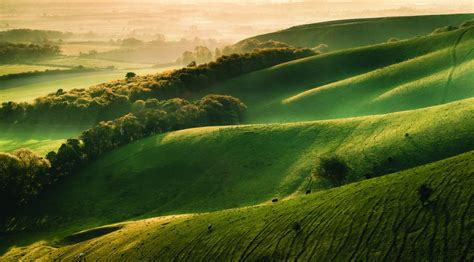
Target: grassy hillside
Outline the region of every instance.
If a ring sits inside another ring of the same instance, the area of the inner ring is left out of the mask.
[[[29,148],[41,155],[45,155],[52,150],[57,150],[62,143],[68,138],[77,136],[85,129],[88,127],[84,126],[42,126],[30,125],[10,126],[0,125],[0,152],[10,152],[20,148]]]
[[[121,70],[115,70],[111,71],[98,71],[90,73],[59,74],[55,75],[37,76],[5,80],[0,80],[0,103],[5,101],[26,102],[30,102],[36,98],[41,97],[49,93],[56,92],[58,89],[69,90],[77,88],[85,88],[99,84],[119,79],[123,79],[127,71]],[[156,69],[149,68],[145,69],[131,70],[139,75],[154,73],[171,69],[173,68],[168,68]]]
[[[35,71],[42,71],[49,70],[62,69],[62,67],[52,66],[33,65],[27,64],[9,64],[7,65],[0,65],[0,76],[4,75],[13,74]]]
[[[308,189],[319,190],[330,187],[326,180],[316,178],[309,184],[311,171],[320,155],[331,154],[338,155],[348,163],[352,170],[348,181],[357,181],[368,176],[377,176],[427,163],[474,149],[474,122],[471,116],[474,111],[474,98],[436,107],[381,116],[289,124],[255,125],[232,127],[212,127],[184,130],[141,140],[112,152],[74,176],[67,177],[16,217],[7,227],[13,233],[24,227],[27,236],[20,237],[23,241],[40,236],[44,237],[42,230],[55,228],[56,232],[66,233],[85,228],[128,219],[156,215],[209,211],[255,204],[276,197],[284,197]]]
[[[44,260],[102,259],[115,260],[210,260],[282,260],[289,259],[330,261],[368,260],[434,260],[467,261],[473,258],[469,229],[473,224],[472,196],[471,189],[474,185],[474,151],[465,154],[410,170],[280,202],[203,214],[156,218],[93,229],[69,236],[52,246],[39,242],[24,249],[14,248],[1,258],[7,261],[20,259],[31,260],[39,259]],[[418,198],[417,189],[423,183],[435,190],[428,205],[422,205]]]
[[[149,63],[141,63],[127,62],[115,61],[99,59],[90,58],[86,58],[71,56],[62,56],[57,58],[44,60],[37,63],[46,65],[55,66],[74,67],[80,65],[90,68],[106,68],[110,66],[114,66],[116,68],[120,70],[135,69],[146,69],[151,67],[155,64]]]
[[[25,72],[37,70],[40,71],[48,69],[66,69],[81,66],[88,68],[102,69],[95,72],[68,74],[59,74],[18,78],[0,81],[0,103],[4,101],[29,101],[55,91],[59,89],[68,90],[75,88],[85,88],[105,82],[119,79],[123,79],[127,72],[132,71],[139,75],[151,74],[173,69],[176,67],[156,68],[152,68],[152,64],[148,64],[132,63],[83,58],[66,56],[61,56],[48,59],[39,60],[33,64],[16,64],[0,66],[0,75]],[[116,70],[108,70],[111,66]]]
[[[70,56],[77,56],[81,54],[79,53],[87,53],[91,51],[92,50],[94,50],[98,52],[105,52],[113,50],[119,48],[115,45],[113,45],[108,42],[83,41],[77,41],[79,42],[73,41],[75,42],[66,42],[60,45],[61,50],[63,55]]]
[[[337,50],[381,43],[385,42],[390,38],[406,39],[431,33],[434,29],[448,25],[459,26],[462,22],[474,19],[474,14],[435,15],[422,16],[394,17],[342,20],[303,25],[297,26],[284,30],[272,33],[257,36],[250,38],[262,41],[274,40],[284,42],[294,46],[309,47],[314,47],[320,44],[324,44],[328,45],[330,50]]]
[[[456,47],[450,47],[376,70],[308,90],[284,100],[283,104],[290,110],[289,114],[296,112],[304,112],[314,117],[339,117],[399,111],[404,110],[429,106],[474,96],[474,56],[471,51],[474,44],[474,28],[463,34]],[[336,107],[330,105],[335,103],[336,97],[340,103]]]
[[[470,27],[441,34],[392,43],[350,49],[293,61],[270,68],[245,75],[217,85],[210,92],[229,94],[239,98],[249,106],[249,122],[280,122],[321,119],[377,114],[425,107],[474,96],[471,86],[474,82],[473,60],[474,28]]]

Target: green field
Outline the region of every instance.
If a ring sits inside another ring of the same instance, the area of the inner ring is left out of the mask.
[[[236,127],[209,127],[179,131],[142,140],[121,148],[102,158],[75,176],[66,178],[43,198],[33,204],[22,214],[16,217],[10,227],[40,232],[55,228],[56,232],[70,233],[90,227],[136,218],[160,215],[210,211],[256,204],[275,197],[287,197],[311,187],[314,192],[330,187],[326,180],[316,179],[308,186],[311,171],[320,155],[333,154],[342,157],[352,169],[348,181],[360,181],[367,174],[375,175],[374,170],[379,167],[383,167],[382,173],[388,173],[428,163],[465,152],[474,148],[474,122],[471,116],[474,112],[474,99],[468,99],[436,107],[387,115],[348,119],[287,124],[255,125]]]
[[[309,47],[314,47],[320,44],[326,44],[331,51],[376,44],[386,42],[389,38],[407,39],[419,36],[427,35],[437,28],[449,25],[458,26],[462,23],[474,19],[474,13],[467,14],[437,15],[400,17],[390,17],[344,20],[332,21],[320,23],[296,26],[285,30],[257,36],[250,38],[262,41],[274,40],[284,42],[294,46]]]
[[[76,126],[72,127],[62,126],[34,126],[26,125],[11,127],[0,125],[0,152],[10,152],[20,148],[29,148],[41,155],[46,155],[49,151],[57,150],[62,143],[68,138],[77,136],[81,131],[87,127]]]
[[[85,88],[102,83],[124,78],[125,74],[130,71],[134,72],[138,75],[145,75],[175,69],[174,66],[159,68],[152,68],[153,64],[145,64],[120,62],[96,59],[91,59],[67,56],[49,59],[38,61],[34,64],[21,65],[23,64],[0,66],[0,75],[7,74],[27,72],[36,70],[43,71],[47,69],[70,68],[81,66],[88,68],[96,68],[100,70],[94,72],[78,73],[59,73],[51,75],[37,75],[5,80],[0,80],[0,103],[8,101],[23,102],[28,102],[52,92],[56,92],[59,89],[68,90],[76,88]],[[114,66],[115,70],[103,70],[110,66]]]
[[[64,67],[52,66],[33,65],[23,64],[9,64],[7,65],[0,65],[0,76],[4,75],[13,74],[35,71],[41,71],[58,69],[62,69]]]
[[[50,59],[38,62],[38,64],[42,65],[55,66],[64,66],[75,67],[81,65],[85,67],[92,68],[106,68],[110,66],[114,66],[115,68],[120,70],[133,69],[144,69],[149,68],[153,66],[153,64],[124,62],[108,60],[97,59],[76,57],[74,56],[64,56],[53,59]]]
[[[472,261],[474,254],[472,247],[474,164],[474,26],[434,35],[426,35],[435,27],[461,23],[474,17],[468,14],[460,15],[353,20],[302,26],[256,38],[283,36],[297,44],[339,36],[340,45],[336,49],[349,48],[293,61],[233,78],[186,97],[192,100],[211,93],[231,95],[241,99],[248,107],[248,117],[244,125],[203,127],[165,133],[138,140],[116,149],[90,162],[75,174],[64,177],[36,199],[0,224],[0,261],[27,260],[93,260],[262,261],[285,260],[317,261]],[[9,151],[26,145],[43,154],[87,127],[0,127],[0,150]],[[89,75],[38,80],[19,79],[16,87],[0,89],[0,95],[20,101],[33,99],[35,93],[71,88],[101,79],[99,72]],[[347,164],[349,170],[344,185],[338,187],[314,171],[322,157],[335,156]],[[423,183],[435,190],[426,206],[421,203],[417,191]],[[380,43],[389,35],[409,39],[390,43]],[[123,78],[126,70],[121,70],[117,78]],[[355,40],[348,44],[346,37]],[[424,36],[414,38],[421,31]]]
[[[124,78],[127,71],[119,70],[112,71],[101,71],[86,73],[58,74],[54,75],[38,76],[4,80],[0,81],[0,102],[14,101],[17,102],[30,102],[39,97],[55,92],[59,89],[68,90],[81,88],[85,88],[107,82]],[[138,75],[148,74],[173,69],[171,68],[148,68],[144,69],[132,70]]]
[[[218,259],[222,261],[239,260],[275,260],[290,259],[335,261],[364,260],[432,260],[466,261],[474,256],[470,243],[469,229],[472,225],[473,210],[470,205],[472,194],[470,190],[474,185],[474,152],[465,154],[421,167],[321,192],[274,203],[266,203],[256,206],[202,214],[163,217],[113,225],[94,229],[66,237],[52,246],[39,242],[23,249],[14,248],[2,258],[7,261],[41,259],[46,261],[54,259],[73,260],[81,256],[87,259],[127,260],[147,259],[172,260],[201,260]],[[422,206],[415,191],[420,184],[429,184],[435,191],[428,206]],[[208,230],[208,225],[212,225],[212,231]]]
[[[98,52],[104,52],[114,50],[119,48],[118,46],[110,45],[106,42],[72,42],[70,43],[65,43],[61,45],[60,46],[63,55],[72,56],[78,56],[81,52],[83,53],[87,53],[92,50],[94,50]]]

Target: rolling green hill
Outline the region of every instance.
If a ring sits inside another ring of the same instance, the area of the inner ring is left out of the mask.
[[[281,122],[337,118],[385,113],[431,106],[474,96],[474,91],[471,87],[474,83],[473,58],[474,26],[449,32],[398,42],[344,50],[293,61],[255,72],[219,84],[205,92],[228,94],[237,97],[249,106],[249,123],[271,122]]]
[[[471,52],[474,45],[474,30],[466,31],[464,42],[462,38],[456,48],[450,47],[376,70],[308,90],[284,100],[283,104],[289,107],[291,112],[304,112],[314,117],[339,117],[391,112],[423,107],[474,96],[474,56]],[[331,107],[336,97],[341,105]]]
[[[70,233],[77,230],[133,218],[160,215],[210,211],[256,204],[274,197],[286,197],[309,188],[320,190],[330,187],[327,181],[317,178],[309,184],[310,174],[320,156],[329,154],[340,156],[353,169],[347,180],[354,181],[385,174],[431,162],[474,149],[474,123],[472,116],[474,109],[474,98],[435,107],[386,115],[348,119],[284,124],[252,125],[233,127],[210,127],[185,130],[143,139],[114,151],[87,167],[78,174],[65,178],[39,200],[34,202],[3,228],[13,234],[24,230],[28,237],[22,236],[23,241],[43,235],[53,227],[56,234]]]
[[[307,47],[314,47],[320,44],[327,44],[332,51],[376,44],[385,42],[390,38],[407,39],[422,35],[427,35],[437,28],[449,25],[458,26],[465,21],[474,20],[474,14],[435,15],[422,16],[392,17],[343,20],[333,21],[304,25],[297,26],[284,30],[253,37],[248,39],[255,39],[262,41],[274,40],[284,42],[294,46]],[[248,40],[241,40],[237,45]]]
[[[122,70],[108,70],[83,73],[60,74],[52,75],[43,75],[4,80],[0,80],[0,103],[9,101],[20,102],[31,102],[35,99],[46,95],[50,93],[55,92],[59,89],[67,90],[84,88],[119,79],[123,79],[128,71],[132,71],[139,75],[143,75],[152,73],[156,73],[159,71],[166,71],[175,68],[153,68],[149,68]]]
[[[236,260],[266,261],[291,259],[327,261],[371,260],[408,261],[432,260],[469,261],[474,256],[469,230],[473,224],[472,196],[471,189],[474,185],[474,151],[462,155],[405,171],[336,188],[280,202],[203,214],[163,217],[113,225],[81,232],[67,237],[52,246],[45,242],[39,242],[22,249],[14,248],[1,258],[6,261],[27,260],[59,260],[90,259],[125,260],[219,260],[223,261]],[[428,205],[422,205],[417,196],[417,189],[422,184],[428,184],[434,191]]]

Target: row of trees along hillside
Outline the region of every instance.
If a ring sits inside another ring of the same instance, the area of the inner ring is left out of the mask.
[[[77,138],[68,140],[55,152],[51,152],[44,158],[27,149],[21,149],[12,153],[0,153],[0,202],[4,217],[19,207],[28,203],[47,187],[57,182],[60,178],[76,172],[81,168],[110,150],[144,137],[170,131],[194,127],[214,125],[228,125],[241,123],[245,115],[246,106],[237,99],[230,96],[218,95],[208,95],[194,103],[178,98],[162,101],[155,99],[150,99],[137,105],[132,112],[127,114],[112,121],[104,121],[85,131]]]
[[[126,79],[103,84],[86,89],[76,89],[68,91],[61,90],[43,97],[38,98],[32,103],[17,103],[11,102],[3,103],[0,109],[0,121],[7,123],[40,123],[44,124],[51,123],[96,123],[100,121],[112,119],[132,111],[134,107],[138,106],[149,99],[168,99],[177,97],[186,98],[193,92],[202,90],[224,80],[257,70],[285,62],[314,55],[313,51],[309,49],[291,48],[274,48],[257,50],[250,53],[229,55],[220,57],[216,61],[196,66],[191,66],[168,72],[154,75],[138,76],[129,73]]]
[[[196,46],[193,51],[186,51],[177,59],[176,63],[178,64],[187,65],[194,62],[198,64],[206,63],[225,55],[239,54],[250,53],[259,50],[265,49],[286,48],[295,48],[282,42],[272,40],[266,41],[260,41],[256,39],[251,39],[234,45],[226,46],[221,49],[217,47],[213,53],[207,46]]]
[[[27,43],[42,43],[48,40],[57,39],[67,39],[73,37],[73,33],[47,30],[22,29],[11,29],[13,30],[0,31],[0,42]]]
[[[42,58],[55,56],[60,55],[60,48],[57,46],[46,44],[41,45],[37,44],[18,44],[6,42],[0,42],[0,64],[22,62],[34,60]]]

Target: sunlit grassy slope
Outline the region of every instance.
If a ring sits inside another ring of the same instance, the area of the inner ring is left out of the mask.
[[[118,49],[119,47],[115,45],[110,45],[110,44],[106,42],[101,42],[86,41],[82,42],[68,42],[64,43],[60,46],[62,53],[63,54],[69,56],[77,56],[81,54],[79,53],[87,53],[91,51],[92,50],[94,50],[98,52],[106,52],[111,50]]]
[[[47,93],[55,92],[59,89],[68,90],[76,88],[85,88],[106,82],[119,79],[123,79],[127,71],[125,70],[115,70],[111,71],[100,71],[85,73],[59,74],[51,75],[27,77],[0,81],[0,103],[5,101],[26,102],[31,102],[36,98],[49,94]],[[154,68],[138,69],[130,70],[139,75],[143,75],[172,69],[175,67],[170,67],[166,68]]]
[[[154,218],[93,229],[69,236],[53,245],[43,242],[39,242],[23,249],[15,248],[3,256],[4,261],[29,260],[71,260],[75,259],[98,260],[120,260],[205,261],[212,260],[225,261],[238,260],[261,261],[296,259],[303,261],[364,261],[368,260],[385,261],[443,261],[470,261],[474,255],[470,230],[473,222],[472,189],[474,185],[474,155],[472,151],[462,155],[405,171],[275,203],[266,203],[262,205],[203,214]],[[424,207],[418,199],[417,188],[422,184],[428,184],[434,191],[429,204]],[[207,229],[212,224],[212,230]]]
[[[57,58],[42,60],[37,63],[42,64],[54,66],[54,65],[59,66],[65,66],[74,67],[80,65],[85,67],[100,68],[105,68],[110,66],[114,66],[116,68],[120,70],[133,69],[141,69],[150,68],[154,64],[146,63],[141,63],[125,62],[106,60],[101,59],[87,58],[72,56],[62,56]]]
[[[313,116],[330,117],[341,117],[349,115],[358,115],[391,112],[423,107],[474,96],[474,54],[470,51],[474,50],[474,29],[467,32],[473,36],[459,44],[455,51],[450,47],[400,63],[325,85],[319,86],[283,100],[283,105],[288,107],[290,113],[295,111],[305,112]],[[334,102],[335,97],[339,102],[337,107],[331,106]],[[454,55],[457,61],[451,61]]]
[[[117,71],[100,71],[88,73],[50,75],[29,77],[0,81],[0,103],[8,101],[22,102],[26,101],[30,102],[36,98],[58,90],[58,89],[69,90],[75,88],[85,88],[105,82],[123,78],[127,71],[115,70]],[[72,127],[68,126],[52,126],[48,125],[36,126],[4,126],[0,125],[0,152],[11,151],[23,147],[27,147],[37,152],[42,155],[53,150],[57,150],[64,141],[69,138],[75,137],[89,127],[78,124]],[[154,72],[168,70],[173,68],[160,68],[154,69],[150,68],[148,69],[132,70],[138,74],[148,74]]]
[[[0,125],[0,152],[10,152],[20,148],[28,148],[43,156],[49,152],[58,149],[61,144],[68,138],[78,136],[82,130],[88,127],[84,126],[54,126],[50,125],[46,126],[23,125],[19,126],[10,126]]]
[[[261,41],[275,40],[284,42],[295,46],[306,47],[314,47],[320,44],[327,44],[330,50],[337,50],[381,43],[385,42],[390,38],[406,39],[422,35],[427,35],[437,28],[449,25],[458,26],[465,21],[474,19],[474,14],[435,15],[402,17],[392,17],[361,19],[342,20],[326,22],[297,26],[284,30],[272,33],[256,36],[249,39],[257,39]]]
[[[9,64],[7,65],[0,65],[0,76],[5,75],[12,74],[16,74],[25,72],[38,71],[52,70],[57,69],[62,69],[62,67],[52,66],[31,65],[29,64]]]
[[[284,197],[307,189],[320,190],[331,186],[325,181],[318,178],[309,183],[310,174],[319,156],[326,154],[339,155],[353,169],[347,181],[356,181],[366,177],[401,170],[438,160],[474,149],[474,98],[441,106],[393,114],[349,119],[288,124],[253,125],[234,127],[211,127],[185,130],[144,139],[116,150],[88,166],[78,174],[65,178],[38,201],[33,203],[7,227],[16,232],[25,226],[28,237],[24,236],[23,240],[42,234],[42,230],[55,229],[57,234],[65,233],[85,228],[128,219],[156,215],[209,211],[255,204],[277,197]]]
[[[293,61],[270,68],[245,75],[217,85],[210,92],[229,94],[242,99],[249,107],[249,122],[282,122],[334,118],[378,114],[425,107],[474,96],[474,68],[473,63],[474,27],[470,27],[432,36],[427,36],[399,42],[344,50]]]

